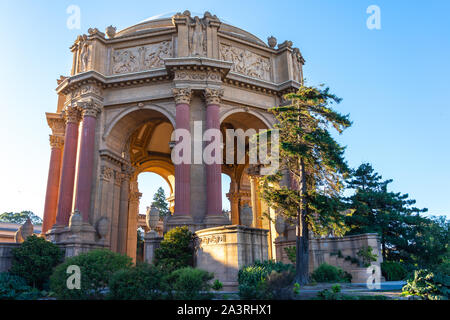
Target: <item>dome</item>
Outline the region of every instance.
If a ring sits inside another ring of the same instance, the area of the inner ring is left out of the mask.
[[[180,13],[170,12],[156,15],[146,19],[135,25],[126,28],[116,33],[116,38],[121,37],[129,37],[146,33],[158,32],[169,29],[175,29],[175,26],[173,22],[173,17],[176,15],[180,15]],[[255,43],[264,47],[268,47],[266,43],[254,35],[248,32],[223,21],[215,16],[211,16],[207,11],[202,17],[210,16],[221,21],[219,31],[230,36]],[[197,14],[192,14],[188,11],[184,11],[183,15],[187,14],[193,18],[201,15]]]

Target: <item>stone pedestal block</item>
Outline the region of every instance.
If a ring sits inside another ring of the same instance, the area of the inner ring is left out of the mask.
[[[21,245],[18,243],[0,243],[0,272],[7,272],[10,268],[12,264],[12,250],[15,248],[19,247]]]
[[[246,227],[238,225],[232,225],[200,230],[195,233],[196,239],[196,267],[214,273],[215,278],[222,282],[224,286],[223,290],[237,290],[238,282],[238,272],[242,267],[252,264],[256,261],[268,260],[268,245],[267,238],[268,230]]]
[[[155,251],[158,247],[159,249],[160,244],[164,237],[160,237],[157,232],[153,231],[150,231],[144,235],[144,261],[148,263],[153,263],[154,261],[155,255]]]
[[[64,227],[56,225],[47,233],[47,239],[56,244],[60,247],[65,250],[65,257],[70,257],[78,255],[81,253],[89,251],[94,249],[107,248],[102,240],[98,242],[95,228],[88,223],[83,223],[77,230],[73,230],[69,227]]]

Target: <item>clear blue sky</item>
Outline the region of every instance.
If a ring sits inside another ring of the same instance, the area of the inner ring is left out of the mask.
[[[291,40],[300,49],[306,60],[304,74],[309,84],[327,83],[337,95],[344,99],[338,110],[350,114],[355,125],[338,138],[340,142],[348,146],[346,154],[351,166],[357,166],[362,162],[369,162],[386,178],[393,178],[392,190],[408,193],[416,200],[419,207],[427,207],[433,215],[450,214],[450,169],[449,129],[450,115],[448,94],[450,90],[450,1],[321,0],[293,1],[131,1],[4,1],[0,2],[1,70],[0,85],[1,109],[0,144],[1,150],[0,165],[0,212],[30,210],[42,216],[50,150],[48,140],[49,129],[45,120],[45,112],[56,109],[56,78],[69,73],[72,57],[68,49],[78,34],[85,33],[90,26],[104,30],[110,23],[121,29],[132,25],[154,15],[189,10],[194,13],[202,13],[207,10],[225,21],[253,33],[264,40],[272,34],[280,41]],[[67,7],[72,4],[81,7],[81,30],[70,30],[66,27]],[[367,7],[373,4],[381,8],[381,30],[368,30],[366,26]],[[145,195],[152,194],[161,181],[157,179],[146,179],[141,188]]]

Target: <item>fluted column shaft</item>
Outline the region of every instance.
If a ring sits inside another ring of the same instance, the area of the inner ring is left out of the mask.
[[[62,168],[59,188],[58,201],[58,207],[56,220],[56,224],[67,227],[72,209],[74,185],[78,139],[78,130],[80,118],[80,112],[78,107],[71,106],[64,109],[64,115],[66,120],[65,143],[63,155]]]
[[[83,118],[81,134],[80,151],[77,175],[77,184],[75,202],[75,209],[79,210],[83,218],[84,223],[89,221],[91,197],[93,172],[94,153],[95,145],[95,140],[96,118],[101,109],[95,102],[90,101],[82,104],[82,110]]]
[[[175,164],[175,207],[174,216],[190,216],[190,163]],[[190,131],[190,107],[191,91],[188,89],[178,89],[179,88],[173,90],[176,104],[176,129],[184,129]]]
[[[206,164],[207,192],[207,216],[213,216],[222,215],[222,205],[221,182],[221,170],[222,172],[221,163],[215,162],[211,164]],[[207,106],[206,115],[206,130],[213,129],[220,131],[220,120],[219,116],[220,106],[220,100],[223,94],[223,91],[218,89],[205,89],[205,98]],[[221,141],[212,140],[209,144],[215,144],[217,151],[220,146]]]
[[[56,215],[58,199],[58,193],[60,180],[61,166],[62,154],[63,142],[63,138],[59,136],[50,135],[51,152],[46,193],[45,201],[43,218],[43,222],[41,234],[45,234],[56,222]]]

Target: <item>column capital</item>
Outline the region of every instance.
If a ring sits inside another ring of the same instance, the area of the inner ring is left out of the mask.
[[[205,88],[204,91],[204,98],[206,102],[207,105],[220,105],[223,95],[224,91],[223,89]]]
[[[190,104],[191,99],[192,95],[192,91],[191,88],[174,88],[173,91],[173,93],[176,105],[177,104]]]
[[[89,99],[91,100],[77,102],[76,104],[78,108],[79,108],[83,118],[87,116],[88,116],[96,118],[99,113],[100,113],[102,109],[101,104],[94,100],[95,99]]]
[[[62,114],[64,118],[66,123],[73,123],[77,124],[79,123],[81,119],[81,115],[80,110],[76,105],[69,105],[71,106],[67,106],[63,109]]]
[[[46,113],[47,122],[52,131],[52,135],[64,136],[65,132],[65,121],[63,115],[61,114]]]
[[[62,149],[62,148],[64,144],[64,139],[62,136],[54,135],[49,135],[49,139],[51,148],[55,148]]]

